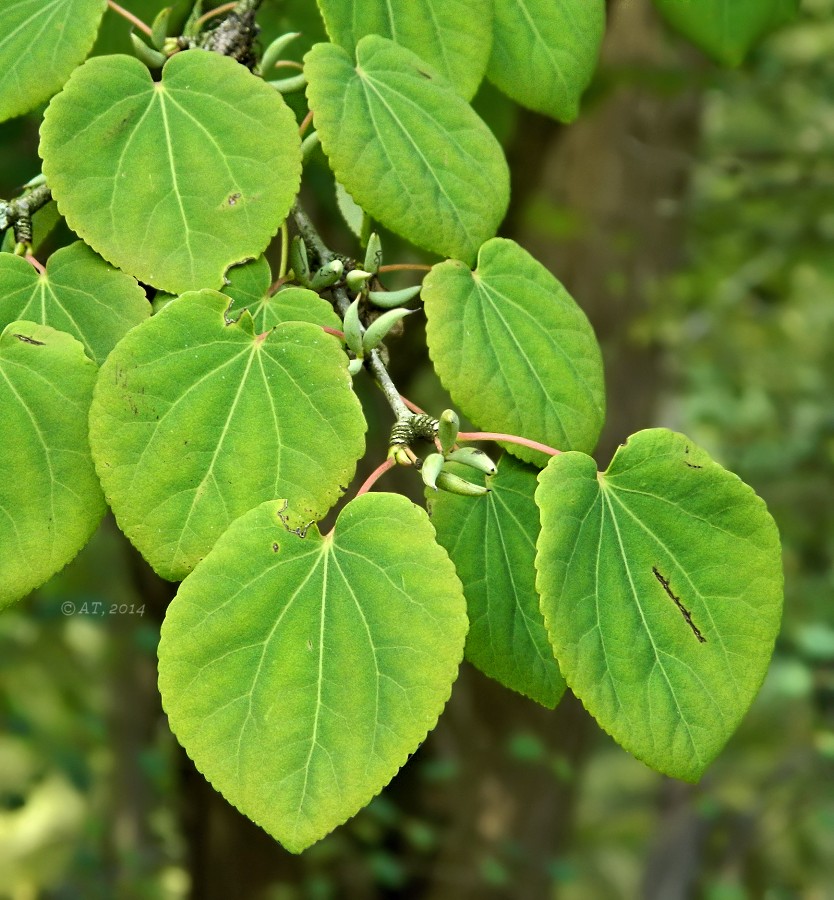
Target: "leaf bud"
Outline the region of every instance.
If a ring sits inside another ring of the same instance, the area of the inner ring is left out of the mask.
[[[393,309],[381,315],[370,324],[362,339],[362,344],[364,352],[369,352],[377,347],[384,339],[394,325],[406,316],[411,314],[415,310]]]

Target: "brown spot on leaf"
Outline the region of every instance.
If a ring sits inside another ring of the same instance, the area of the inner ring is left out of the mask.
[[[700,643],[707,643],[706,639],[698,628],[694,623],[690,612],[683,604],[680,598],[673,593],[670,586],[669,580],[662,575],[657,568],[653,566],[652,569],[654,575],[663,588],[666,593],[673,601],[678,608],[687,623]]]
[[[45,342],[39,341],[26,335],[18,334],[14,334],[14,338],[15,337],[22,342],[32,345],[40,346],[44,346]]]

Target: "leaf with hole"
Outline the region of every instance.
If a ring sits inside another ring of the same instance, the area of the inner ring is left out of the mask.
[[[322,538],[315,526],[301,534],[288,530],[282,502],[266,502],[234,522],[207,557],[184,582],[166,614],[159,649],[160,689],[172,729],[200,771],[229,801],[292,851],[300,852],[352,816],[388,783],[433,727],[448,698],[462,657],[467,624],[461,584],[424,511],[397,494],[364,494],[342,509],[332,533]]]
[[[412,52],[387,39],[372,35],[358,41],[355,64],[344,50],[329,44],[317,44],[304,59],[309,82],[307,94],[322,145],[338,180],[367,214],[418,246],[443,255],[472,260],[482,242],[493,235],[505,214],[509,200],[509,174],[501,147],[482,120],[448,83]]]
[[[668,23],[717,61],[729,66],[737,66],[741,64],[749,52],[766,34],[796,18],[799,8],[799,0],[694,0],[654,0],[656,6]]]
[[[537,582],[548,632],[566,682],[604,729],[635,756],[662,773],[687,780],[697,780],[735,730],[763,682],[779,627],[782,605],[782,571],[778,531],[762,500],[740,479],[720,466],[685,436],[658,428],[635,433],[616,453],[606,473],[598,473],[593,459],[577,452],[554,457],[540,477],[536,497],[542,524],[537,551]]]
[[[363,0],[362,4],[343,0],[317,0],[331,40],[353,54],[360,39],[367,35],[376,34],[390,39],[416,53],[447,79],[467,101],[473,97],[486,71],[492,44],[492,0]]]
[[[0,16],[0,121],[25,113],[48,99],[60,88],[92,49],[107,0],[3,0]]]
[[[422,293],[427,317],[427,340],[436,371],[458,405],[480,428],[528,437],[558,449],[592,451],[604,421],[605,397],[601,353],[593,331],[584,313],[552,274],[513,241],[495,238],[482,246],[474,273],[463,261],[451,260],[435,265],[424,281]],[[507,449],[524,460],[544,466],[548,459],[543,453],[512,444]]]
[[[0,329],[14,319],[25,319],[38,322],[71,334],[82,343],[87,354],[100,365],[127,330],[148,318],[152,309],[144,292],[133,278],[109,265],[81,241],[60,249],[48,258],[45,274],[39,275],[31,265],[22,258],[5,254],[0,256]]]
[[[161,576],[177,581],[190,572],[234,519],[265,500],[285,496],[305,523],[321,518],[344,491],[364,450],[364,418],[347,372],[347,359],[336,340],[311,323],[288,322],[261,336],[256,334],[251,316],[246,312],[234,323],[225,318],[230,298],[211,290],[184,294],[124,337],[102,367],[92,404],[90,438],[97,471],[119,526]]]
[[[254,321],[256,331],[261,333],[284,322],[306,322],[340,331],[343,324],[331,305],[314,291],[293,285],[283,285],[273,296],[269,293],[272,283],[272,274],[267,260],[263,256],[257,260],[231,269],[225,275],[229,283],[223,289],[223,293],[232,298],[235,302],[228,315],[235,317],[244,309],[248,309]]]
[[[546,633],[535,586],[535,550],[539,529],[539,514],[534,500],[538,470],[505,453],[499,462],[497,474],[485,479],[491,493],[481,498],[469,498],[443,492],[427,492],[430,514],[440,542],[448,551],[463,585],[470,623],[466,646],[466,658],[487,676],[549,708],[555,707],[564,692],[565,686]],[[455,469],[469,478],[475,478],[473,470]]]
[[[230,265],[261,254],[288,213],[299,185],[301,167],[300,144],[295,118],[278,93],[230,58],[199,50],[176,53],[164,66],[161,82],[153,82],[147,69],[138,60],[124,56],[94,57],[77,70],[48,108],[41,130],[40,150],[44,171],[60,209],[72,229],[106,259],[146,283],[172,293],[222,286],[224,273]]]
[[[596,67],[605,28],[605,0],[495,0],[495,38],[487,75],[490,80],[503,92],[521,105],[564,122],[572,122],[578,115],[580,98],[590,82]]]
[[[87,416],[97,369],[77,340],[50,327],[24,321],[10,322],[0,336],[0,420],[3,424],[4,461],[0,489],[0,609],[28,594],[69,563],[89,540],[104,514],[105,505],[88,447]]]

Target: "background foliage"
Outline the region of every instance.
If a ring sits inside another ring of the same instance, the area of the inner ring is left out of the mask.
[[[831,615],[834,515],[830,501],[834,463],[834,256],[834,4],[829,0],[805,0],[801,21],[770,38],[738,71],[718,71],[664,34],[665,62],[611,60],[598,72],[586,104],[591,115],[611,96],[635,89],[665,101],[698,87],[699,138],[681,148],[690,177],[683,200],[685,240],[676,272],[642,283],[648,303],[637,315],[623,316],[628,266],[606,268],[604,309],[593,314],[608,359],[637,346],[653,357],[672,380],[646,421],[631,421],[631,430],[656,423],[684,430],[765,497],[783,533],[787,587],[785,625],[765,687],[737,735],[698,787],[668,782],[631,759],[599,732],[576,753],[568,733],[553,743],[523,721],[507,724],[496,752],[516,778],[563,790],[565,833],[546,835],[545,851],[524,843],[507,823],[506,803],[474,740],[470,747],[439,728],[388,791],[346,827],[295,861],[270,843],[268,863],[252,863],[260,847],[253,838],[249,875],[270,870],[248,896],[276,898],[517,896],[526,871],[537,869],[559,898],[629,897],[825,897],[834,892],[834,622]],[[16,898],[180,897],[213,896],[203,884],[210,848],[239,848],[234,812],[207,834],[206,800],[157,707],[154,658],[162,607],[168,598],[108,519],[91,544],[66,571],[0,620],[0,895]],[[584,236],[583,210],[513,186],[517,200],[506,227],[525,228],[540,241],[567,247]],[[0,125],[0,196],[9,196],[35,172],[20,169],[21,160],[34,160],[40,112]],[[441,855],[463,816],[457,785],[473,768],[485,798],[477,826],[490,850],[450,863]],[[540,126],[486,89],[476,102],[516,162]],[[323,32],[312,4],[267,5],[265,42],[291,24],[306,29],[294,52],[300,56]],[[108,12],[97,51],[128,50],[123,23]],[[428,371],[417,369],[408,392],[442,403],[442,393]],[[645,236],[624,230],[605,236],[624,261]],[[161,2],[135,0],[131,9],[149,20]],[[50,238],[49,250],[72,241],[60,228]],[[331,196],[322,168],[320,196]],[[74,603],[75,615],[61,614],[63,603]],[[125,613],[99,615],[116,603]],[[642,152],[638,133],[628,152]]]

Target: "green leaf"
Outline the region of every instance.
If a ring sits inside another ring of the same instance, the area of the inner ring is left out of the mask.
[[[184,294],[126,335],[101,368],[92,406],[90,440],[99,477],[122,530],[162,577],[177,581],[190,572],[235,518],[267,499],[286,497],[305,522],[319,519],[333,505],[353,476],[356,461],[364,451],[364,419],[347,373],[347,359],[335,339],[308,323],[286,323],[258,337],[248,312],[232,323],[225,316],[230,300],[218,292],[204,291]]]
[[[45,326],[23,321],[11,322],[0,335],[0,420],[3,424],[3,473],[0,484],[0,609],[31,592],[71,561],[92,536],[106,508],[88,447],[87,418],[97,366],[85,356],[82,346],[74,338]]]
[[[599,474],[592,459],[576,452],[553,458],[541,476],[536,498],[543,524],[538,544],[537,581],[548,631],[565,680],[601,726],[629,751],[655,769],[678,778],[696,781],[732,735],[762,683],[779,629],[782,604],[782,574],[778,531],[761,498],[683,435],[660,429],[637,432],[617,451],[607,471]]]
[[[60,89],[72,72],[86,57],[93,45],[100,22],[107,5],[105,0],[3,0],[0,16],[0,121],[25,113],[47,99]]]
[[[495,38],[487,75],[500,90],[523,106],[565,122],[572,122],[579,114],[579,102],[595,71],[605,28],[605,0],[495,0]]]
[[[335,187],[335,192],[337,204],[340,212],[345,222],[354,234],[361,239],[365,228],[366,216],[363,210],[354,200],[341,183],[336,182]]]
[[[303,536],[287,529],[282,502],[265,503],[237,520],[183,585],[168,610],[159,645],[159,684],[171,727],[198,768],[229,801],[293,852],[300,852],[356,813],[390,780],[433,727],[450,693],[462,656],[467,623],[461,585],[423,510],[396,494],[364,494],[344,507],[332,533],[322,538],[314,526]]]
[[[360,3],[337,0],[317,0],[332,41],[353,55],[360,39],[367,35],[381,35],[416,53],[449,81],[465,100],[473,98],[486,71],[492,43],[492,0],[364,0]]]
[[[667,21],[676,29],[717,61],[728,66],[738,66],[743,62],[748,53],[762,37],[774,29],[795,19],[799,9],[799,0],[655,0],[655,5]]]
[[[301,178],[300,142],[295,118],[278,93],[233,60],[215,53],[193,50],[175,54],[163,68],[162,81],[154,84],[147,69],[138,60],[124,56],[94,57],[77,70],[47,110],[42,128],[40,149],[44,171],[60,209],[71,228],[105,258],[142,281],[174,294],[203,287],[220,288],[228,266],[261,254],[289,211]]]
[[[509,172],[499,143],[469,105],[456,94],[450,85],[411,52],[384,38],[372,35],[359,40],[356,52],[358,63],[356,68],[346,52],[330,44],[318,44],[305,56],[305,71],[309,80],[307,95],[322,143],[337,179],[371,217],[419,246],[442,255],[472,260],[482,242],[494,234],[506,211],[509,199]]]
[[[331,305],[314,291],[291,285],[283,286],[275,295],[268,294],[272,284],[272,275],[267,259],[262,258],[229,270],[226,276],[229,283],[222,291],[235,301],[229,314],[235,317],[244,309],[248,309],[254,321],[256,331],[261,333],[282,323],[291,321],[304,322],[341,330],[342,322]]]
[[[489,430],[528,437],[558,449],[592,451],[604,421],[605,394],[601,355],[593,330],[583,312],[549,271],[513,241],[495,238],[482,246],[474,274],[465,263],[453,259],[435,266],[424,280],[422,294],[426,309],[428,347],[437,372],[457,404],[478,425]],[[547,464],[545,454],[512,444],[508,450],[528,462]]]
[[[39,275],[31,265],[22,258],[6,254],[0,256],[0,328],[17,319],[32,320],[71,334],[81,342],[88,355],[100,365],[124,333],[150,316],[151,308],[144,292],[133,278],[107,264],[81,241],[54,252],[48,260],[45,275]]]
[[[496,475],[485,478],[491,493],[482,498],[467,498],[448,493],[427,491],[430,515],[440,543],[447,549],[462,582],[467,602],[470,627],[466,645],[466,658],[489,677],[549,708],[555,707],[566,688],[546,633],[535,586],[535,547],[539,532],[539,514],[534,500],[538,471],[505,453],[499,462]],[[455,468],[464,477],[474,479],[472,468]]]

